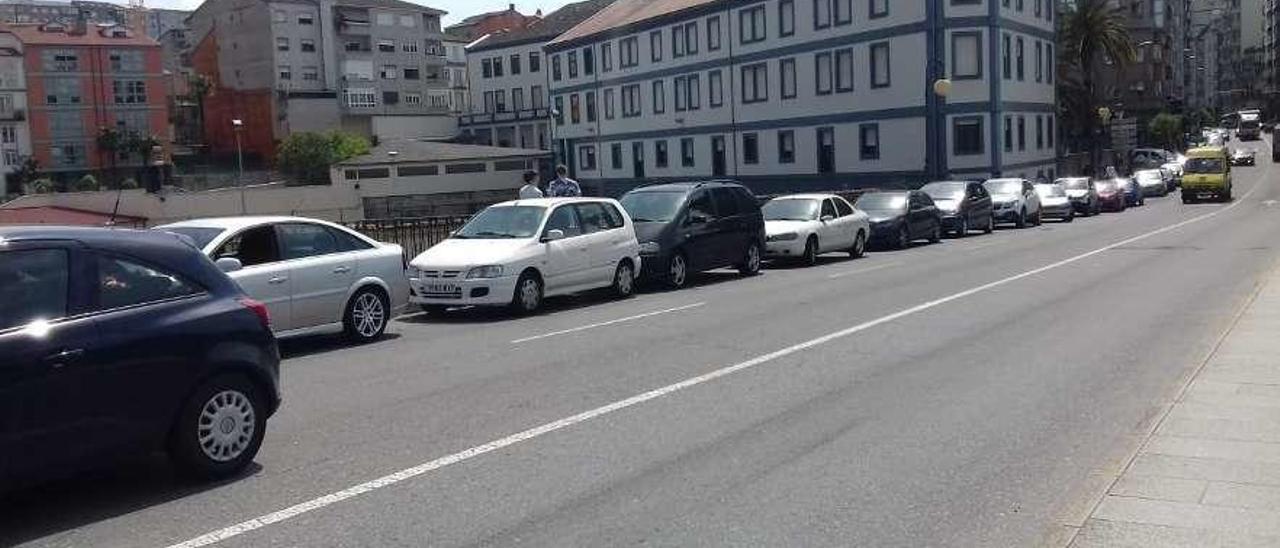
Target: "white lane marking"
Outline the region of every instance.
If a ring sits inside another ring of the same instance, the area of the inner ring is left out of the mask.
[[[890,322],[1092,257],[1104,252],[1214,217],[1235,208],[1262,186],[1265,179],[1260,179],[1258,185],[1226,207],[1044,266],[930,301],[872,320],[735,364],[542,425],[402,470],[274,512],[250,519],[173,545],[168,548],[196,548],[210,545],[338,503],[351,498],[414,478],[435,470],[526,441],[736,373]]]
[[[869,267],[850,270],[829,275],[828,279],[836,279],[848,276],[866,273],[891,267],[899,265],[899,262],[890,262],[883,264]]]
[[[582,331],[640,319],[704,306],[707,302],[698,302],[692,304],[645,313],[636,315],[572,328],[519,339],[512,340],[510,344],[518,344],[535,340]]]

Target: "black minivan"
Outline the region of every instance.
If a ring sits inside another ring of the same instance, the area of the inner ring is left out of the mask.
[[[733,266],[746,276],[759,273],[765,238],[765,222],[758,201],[746,187],[730,181],[709,181],[662,184],[634,189],[621,198],[621,203],[632,218],[641,248],[643,278],[662,281],[674,288],[684,287],[691,273]]]
[[[262,441],[267,419],[280,405],[278,350],[265,305],[250,298],[184,237],[160,231],[32,226],[0,228],[0,492],[41,480],[70,475],[133,454],[165,449],[180,470],[202,478],[223,478],[240,472],[252,461]]]

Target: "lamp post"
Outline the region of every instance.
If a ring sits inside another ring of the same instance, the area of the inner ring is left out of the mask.
[[[245,195],[245,183],[243,177],[243,161],[241,135],[243,131],[243,123],[241,119],[233,119],[232,123],[235,136],[237,151],[237,178],[240,189],[241,213],[243,215],[247,214],[247,207]]]
[[[952,80],[941,76],[932,83],[931,90],[938,100],[938,106],[937,110],[939,119],[935,124],[934,141],[931,145],[935,153],[935,159],[931,176],[933,180],[943,180],[947,175],[944,160],[947,154],[945,114],[943,110],[947,98],[952,89]]]

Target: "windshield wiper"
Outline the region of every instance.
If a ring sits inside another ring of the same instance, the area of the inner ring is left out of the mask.
[[[509,234],[505,233],[501,233],[489,231],[480,232],[470,235],[470,237],[491,238],[515,238],[516,236]]]
[[[632,221],[637,223],[642,222],[663,222],[665,221],[643,218],[638,218],[634,217],[633,216]]]

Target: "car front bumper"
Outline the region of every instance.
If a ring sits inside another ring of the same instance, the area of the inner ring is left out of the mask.
[[[518,276],[504,276],[499,278],[472,279],[410,278],[410,292],[409,302],[420,305],[460,306],[485,305],[508,305],[512,300]]]
[[[1056,218],[1066,218],[1072,215],[1074,211],[1074,207],[1070,202],[1059,205],[1043,205],[1041,214],[1043,217]]]
[[[806,240],[801,238],[797,238],[793,240],[783,240],[767,241],[765,245],[765,252],[764,256],[771,259],[782,258],[799,257],[804,255],[806,244]]]

